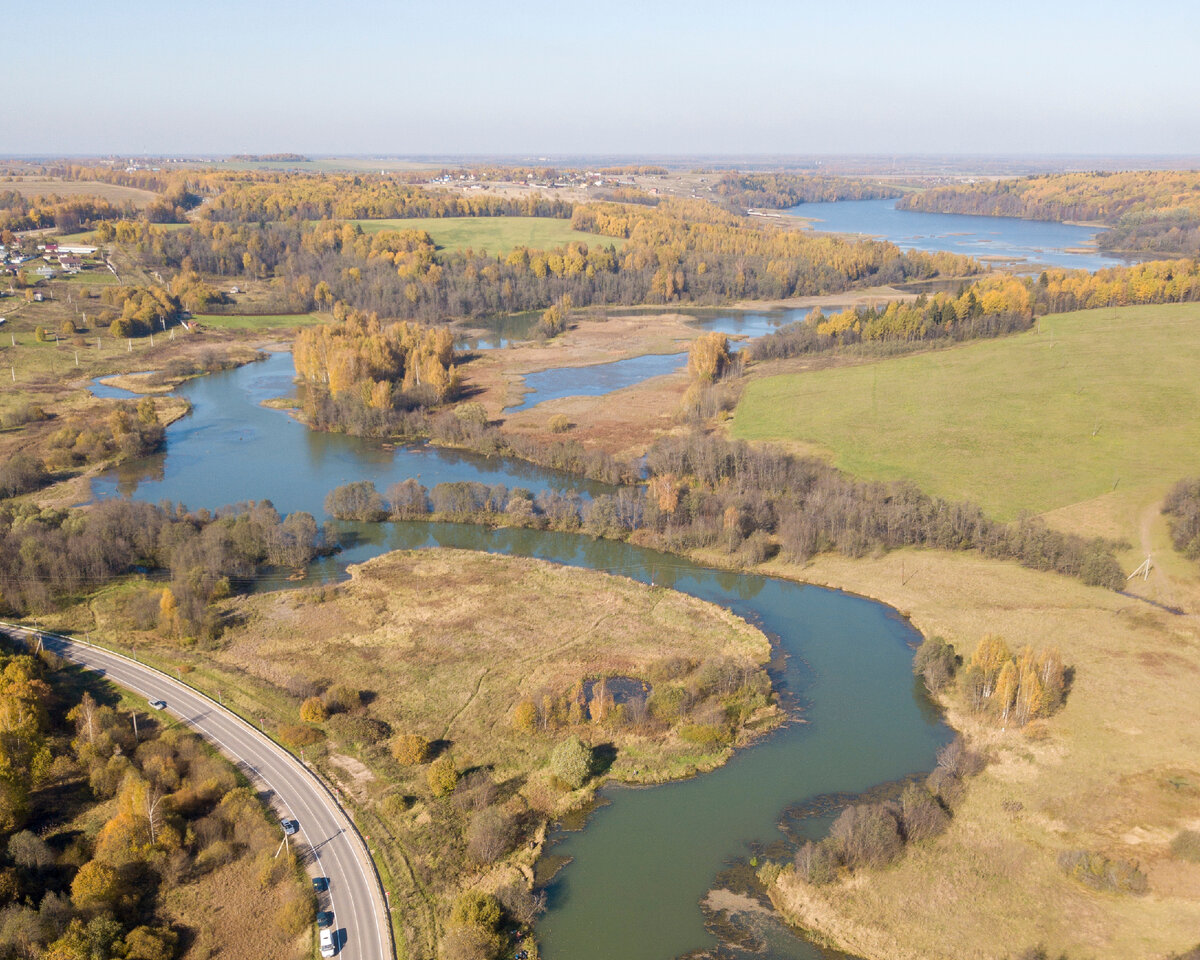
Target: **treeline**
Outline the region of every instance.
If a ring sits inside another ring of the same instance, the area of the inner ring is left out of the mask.
[[[530,735],[556,733],[589,723],[609,730],[632,726],[640,736],[658,736],[674,730],[686,742],[713,748],[733,744],[747,722],[771,702],[771,681],[765,669],[749,659],[729,657],[710,658],[704,661],[679,657],[662,662],[639,683],[641,690],[628,691],[631,678],[624,678],[610,688],[609,677],[580,678],[566,691],[547,687],[520,700],[513,711],[512,722],[517,730]]]
[[[310,387],[305,396],[306,408],[311,405],[314,410],[325,395],[334,401],[352,392],[366,408],[383,411],[439,404],[456,395],[460,381],[454,362],[454,334],[446,327],[431,328],[405,322],[382,324],[375,315],[368,316],[352,311],[340,322],[307,327],[298,331],[293,349],[294,368]]]
[[[164,905],[172,894],[230,862],[246,859],[257,863],[264,892],[275,903],[274,930],[264,931],[267,941],[287,942],[300,935],[315,917],[315,902],[293,856],[272,860],[279,834],[251,789],[240,787],[233,768],[183,727],[164,728],[144,714],[136,728],[129,715],[78,691],[74,673],[51,654],[39,659],[5,644],[0,653],[0,710],[8,719],[0,747],[0,892],[0,958],[172,960],[184,945]],[[72,829],[83,815],[93,815],[97,829]],[[205,943],[213,939],[212,932],[197,931]]]
[[[395,177],[375,175],[259,175],[251,177],[225,176],[214,186],[218,191],[199,215],[214,221],[237,222],[275,221],[288,219],[313,220],[335,220],[480,216],[529,216],[569,218],[574,207],[568,202],[538,196],[506,197],[490,194],[467,195],[449,191],[430,190],[419,186],[397,182]]]
[[[228,595],[233,585],[249,583],[265,566],[303,568],[320,553],[334,549],[309,513],[295,513],[282,518],[268,501],[225,507],[214,514],[115,499],[99,502],[85,511],[39,510],[31,504],[0,504],[0,613],[19,616],[53,609],[58,601],[87,594],[120,577],[136,573],[162,578],[162,587],[153,587],[138,601],[143,610],[135,612],[145,630],[158,626],[180,638],[212,638],[221,626],[212,603]]]
[[[962,662],[950,644],[936,636],[924,639],[914,658],[913,671],[933,694],[952,692],[974,713],[988,717],[998,724],[1024,726],[1033,720],[1049,716],[1062,707],[1068,691],[1070,675],[1056,647],[1037,651],[1027,645],[1015,655],[1000,636],[990,634],[983,637],[964,669],[960,669]]]
[[[136,208],[130,201],[118,207],[104,198],[78,195],[63,197],[54,194],[34,197],[29,197],[12,190],[0,190],[0,230],[19,231],[55,227],[67,232],[73,232],[100,220],[113,220],[139,216]]]
[[[989,215],[1053,221],[1099,220],[1112,226],[1097,237],[1101,249],[1124,251],[1195,254],[1200,246],[1200,171],[1135,171],[1117,173],[1091,172],[1028,177],[1014,180],[987,181],[943,187],[907,195],[899,201],[898,208],[933,212]]]
[[[185,229],[168,231],[144,224],[116,224],[117,235],[136,248],[144,266],[153,269],[196,271],[209,275],[271,280],[280,310],[305,311],[321,305],[317,290],[328,290],[330,301],[385,316],[433,323],[452,317],[544,309],[568,296],[574,305],[688,302],[715,303],[744,298],[770,299],[844,291],[854,286],[969,274],[980,268],[969,258],[943,253],[902,252],[892,244],[785,230],[732,215],[706,202],[670,200],[655,207],[599,203],[575,208],[574,227],[627,241],[619,252],[609,243],[574,243],[549,251],[517,249],[500,258],[469,251],[438,251],[423,231],[389,231],[367,238],[357,226],[329,222],[227,223],[201,221]]]
[[[1038,277],[991,276],[960,287],[957,292],[939,292],[931,297],[923,295],[910,302],[892,301],[878,306],[852,308],[827,318],[817,309],[806,320],[791,324],[753,342],[747,349],[754,360],[768,360],[821,352],[848,344],[878,342],[922,342],[941,339],[962,340],[998,336],[1028,328],[1035,316],[1076,310],[1142,304],[1200,301],[1200,262],[1194,260],[1156,261],[1092,272],[1057,269],[1045,271]]]
[[[412,481],[396,486],[374,502],[375,516],[344,515],[356,519],[411,519],[425,517],[471,522],[526,525],[628,539],[674,552],[717,549],[742,566],[756,566],[776,556],[798,564],[828,550],[855,557],[902,547],[926,547],[957,551],[974,551],[995,559],[1013,560],[1027,567],[1076,577],[1088,584],[1118,589],[1125,579],[1110,542],[1060,533],[1031,517],[1007,525],[988,519],[977,505],[929,497],[910,484],[866,482],[851,477],[821,462],[697,433],[658,440],[646,455],[647,484],[589,498],[547,490],[535,495],[526,490],[472,483],[439,484],[430,491]]]
[[[802,174],[776,173],[749,174],[730,172],[722,175],[713,189],[732,209],[743,211],[749,208],[787,209],[804,203],[888,198],[900,196],[903,192],[894,187],[859,179]]]
[[[1178,482],[1167,495],[1162,508],[1162,513],[1166,516],[1173,544],[1176,549],[1190,559],[1200,559],[1200,478],[1188,478]]]
[[[884,868],[902,857],[909,845],[921,843],[939,835],[948,827],[954,808],[965,794],[966,780],[982,771],[985,759],[957,739],[938,751],[936,767],[923,784],[909,783],[898,801],[857,804],[846,807],[831,826],[828,836],[818,842],[806,841],[796,854],[791,867],[794,876],[806,883],[817,885],[827,884],[856,871]]]

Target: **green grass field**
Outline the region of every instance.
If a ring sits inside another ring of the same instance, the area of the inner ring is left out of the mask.
[[[364,231],[370,233],[386,230],[418,229],[427,231],[441,249],[458,251],[468,249],[485,250],[494,255],[503,254],[516,247],[523,246],[533,249],[551,249],[576,241],[605,245],[612,243],[619,247],[623,244],[623,240],[572,230],[570,221],[557,218],[500,216],[492,217],[413,218],[351,221],[361,225]]]
[[[1042,512],[1133,487],[1164,490],[1182,476],[1200,473],[1200,304],[1184,304],[1095,310],[1042,318],[1038,332],[856,366],[772,377],[749,383],[733,420],[733,435],[744,439],[794,441],[830,452],[836,465],[856,475],[877,479],[911,479],[930,494],[975,500],[996,518],[1012,518],[1024,510]]]
[[[316,324],[329,319],[328,315],[311,313],[307,314],[275,315],[197,315],[193,318],[205,326],[218,329],[261,330],[280,328],[291,328]]]

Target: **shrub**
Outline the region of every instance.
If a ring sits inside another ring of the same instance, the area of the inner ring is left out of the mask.
[[[829,842],[841,861],[849,867],[882,867],[890,863],[899,856],[903,848],[903,842],[895,814],[881,805],[871,804],[850,806],[843,810],[831,828]]]
[[[578,738],[572,736],[561,742],[555,749],[549,762],[553,773],[571,789],[579,789],[591,774],[593,757],[591,749],[584,745]]]
[[[446,797],[453,793],[458,780],[458,774],[452,756],[448,753],[441,756],[430,765],[426,775],[430,789],[435,797]]]
[[[1200,832],[1186,829],[1180,831],[1173,839],[1170,846],[1172,855],[1176,858],[1193,862],[1200,862]]]
[[[510,851],[516,839],[515,823],[511,817],[494,808],[488,808],[476,814],[472,820],[467,832],[468,853],[481,864],[492,864]]]
[[[914,655],[913,668],[914,675],[923,678],[928,691],[935,694],[953,680],[959,664],[959,659],[955,653],[954,648],[941,637],[933,636],[924,639]]]
[[[401,765],[410,766],[425,762],[429,757],[431,746],[428,740],[416,734],[403,734],[394,738],[390,747],[393,756]]]
[[[492,933],[498,928],[501,918],[501,908],[497,899],[492,895],[476,891],[466,891],[456,900],[452,913],[452,921],[468,927],[475,927]]]
[[[946,811],[928,790],[915,784],[911,784],[905,789],[901,799],[901,814],[905,839],[909,842],[917,842],[939,834],[945,830],[949,820]]]
[[[562,433],[566,432],[572,427],[569,418],[564,414],[559,413],[550,417],[548,421],[548,426],[551,432],[556,433]]]
[[[679,729],[679,735],[684,741],[705,747],[713,747],[725,744],[728,739],[728,732],[723,726],[709,723],[697,723],[685,725]]]
[[[815,843],[808,840],[795,856],[794,863],[797,875],[807,883],[818,885],[831,882],[836,878],[838,864],[836,855],[828,842]]]
[[[515,729],[523,733],[532,734],[536,732],[538,716],[537,708],[532,700],[524,699],[518,703],[513,712],[513,725]]]
[[[332,714],[354,710],[361,706],[361,694],[357,689],[344,685],[339,684],[330,687],[324,694],[323,701],[328,713]]]
[[[344,714],[338,714],[330,719],[329,728],[334,735],[343,741],[364,744],[374,744],[388,738],[391,732],[389,725],[384,721],[368,716]]]
[[[386,518],[388,512],[383,499],[370,481],[356,481],[337,487],[326,496],[324,505],[327,512],[339,520],[352,520],[370,522],[377,522]]]
[[[280,726],[277,731],[280,740],[289,746],[294,747],[306,746],[321,742],[325,737],[319,729],[303,724],[286,724]]]
[[[1148,889],[1147,877],[1136,864],[1129,861],[1109,859],[1098,853],[1084,850],[1070,850],[1061,852],[1058,858],[1059,867],[1072,878],[1093,889],[1138,895],[1146,893]]]
[[[305,896],[294,896],[286,900],[279,909],[277,916],[277,922],[281,930],[286,936],[294,938],[298,936],[315,921],[316,908],[315,899],[309,890]]]
[[[302,703],[300,709],[300,716],[302,720],[308,723],[322,723],[329,717],[325,705],[321,699],[315,696],[311,696]]]

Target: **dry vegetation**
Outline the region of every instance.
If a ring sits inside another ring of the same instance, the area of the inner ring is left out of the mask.
[[[804,569],[774,563],[777,572],[878,597],[909,615],[924,634],[945,636],[967,658],[986,633],[999,633],[1013,646],[1058,647],[1075,674],[1063,711],[1026,727],[1002,729],[969,713],[951,712],[950,722],[991,759],[987,769],[973,780],[945,835],[913,846],[894,867],[816,888],[785,875],[771,893],[788,918],[863,956],[895,958],[997,958],[1040,943],[1054,956],[1113,958],[1164,956],[1194,946],[1200,926],[1200,865],[1172,852],[1172,842],[1182,830],[1200,827],[1200,766],[1196,762],[1200,707],[1194,695],[1200,668],[1200,626],[1195,615],[1173,615],[1133,598],[1000,563],[933,552],[902,551],[880,559],[854,561],[825,555]],[[1110,859],[1134,861],[1148,877],[1149,892],[1140,896],[1094,891],[1067,876],[1057,862],[1060,852],[1089,850]]]
[[[188,679],[248,716],[267,718],[267,729],[314,761],[343,791],[365,832],[371,835],[410,956],[434,956],[460,891],[527,890],[547,819],[585,801],[595,780],[578,790],[567,785],[569,765],[557,752],[574,735],[593,748],[596,775],[654,782],[717,766],[739,745],[778,720],[764,670],[770,644],[759,631],[719,607],[632,580],[535,561],[448,550],[392,553],[352,568],[347,584],[240,598],[229,607],[230,627],[220,641],[202,650],[127,629],[129,587],[116,587],[64,615],[66,622],[128,639],[142,658],[191,671]],[[645,706],[605,707],[606,719],[595,721],[596,689],[579,681],[630,676],[651,685]],[[552,717],[544,714],[545,696],[557,701]]]
[[[96,181],[67,180],[55,178],[31,177],[15,177],[13,178],[0,178],[0,191],[11,190],[30,198],[55,196],[64,197],[85,196],[102,198],[116,205],[132,202],[137,208],[143,208],[159,198],[151,191],[127,186]]]

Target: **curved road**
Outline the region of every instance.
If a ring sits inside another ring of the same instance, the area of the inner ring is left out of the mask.
[[[328,877],[328,890],[319,894],[321,911],[333,911],[338,956],[347,960],[393,960],[388,912],[384,895],[364,843],[343,810],[326,787],[294,757],[242,719],[203,694],[157,670],[123,656],[68,637],[1,623],[0,631],[34,644],[40,636],[44,647],[65,658],[102,673],[107,679],[149,700],[159,699],[167,702],[165,712],[174,715],[212,743],[244,773],[281,817],[299,822],[299,831],[291,840],[311,875]]]

